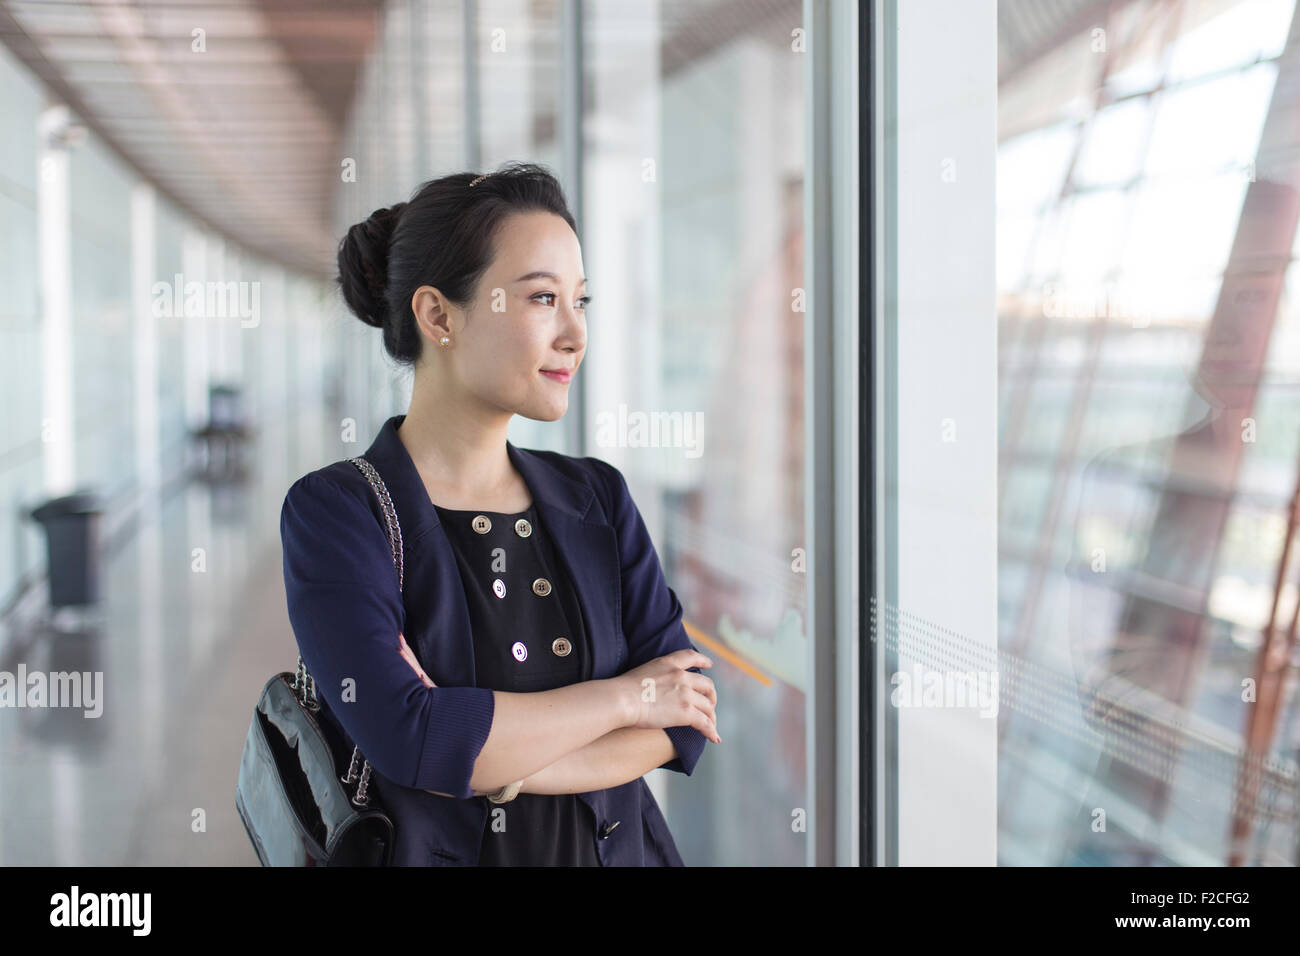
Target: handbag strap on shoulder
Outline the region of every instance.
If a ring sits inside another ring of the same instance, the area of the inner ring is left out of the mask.
[[[385,519],[395,566],[398,575],[399,591],[403,589],[404,568],[402,535],[396,511],[384,482],[372,464],[362,457],[347,459],[362,472],[369,482],[381,506]],[[360,747],[354,743],[347,774],[341,779],[344,784],[357,783],[357,788],[351,799],[353,806],[363,809],[370,807],[369,786],[373,767],[362,753]],[[320,710],[320,702],[316,695],[315,680],[307,670],[304,660],[299,653],[295,678],[291,686],[300,703],[312,711]]]
[[[355,457],[348,460],[359,469],[369,482],[380,504],[384,514],[394,562],[398,576],[399,590],[403,589],[404,567],[402,534],[396,511],[382,478],[372,464],[362,457]]]

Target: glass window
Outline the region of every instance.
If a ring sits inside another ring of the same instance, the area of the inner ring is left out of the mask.
[[[1024,236],[1064,235],[1039,251],[1034,273],[1057,278],[1058,301],[1103,301],[1100,312],[1046,310],[1002,348],[999,524],[999,645],[1005,667],[1034,668],[1037,675],[1003,701],[999,750],[999,862],[1047,864],[1294,864],[1295,756],[1300,733],[1294,705],[1259,667],[1262,642],[1283,638],[1297,599],[1294,566],[1279,577],[1282,549],[1296,535],[1288,505],[1300,479],[1300,394],[1294,387],[1295,304],[1285,293],[1296,223],[1253,172],[1262,136],[1293,149],[1286,126],[1265,127],[1275,89],[1300,78],[1278,77],[1293,2],[1182,3],[1181,7],[1137,2],[1106,33],[1118,70],[1104,80],[1112,92],[1130,97],[1100,108],[1085,126],[1083,149],[1058,198],[1037,206],[1042,191],[1031,179],[1000,177],[997,204],[999,254],[1024,259]],[[1026,90],[1029,71],[1004,68],[1000,99],[1034,105],[1023,116],[1048,114],[1044,105],[1078,103],[1078,82],[1100,83],[1102,74],[1070,58],[1079,75]],[[1000,156],[1017,163],[1032,123],[1003,109]],[[997,276],[1003,311],[1014,312],[1025,292],[1010,266]],[[1013,34],[1025,7],[1002,3],[1003,32]],[[1236,802],[1254,764],[1265,768],[1258,787]],[[1056,711],[1052,715],[1028,705],[1035,693]],[[1025,208],[1038,208],[1039,224],[1025,221]]]
[[[794,46],[803,11],[795,0],[766,5],[763,17],[722,29],[707,4],[660,4],[617,1],[584,6],[585,256],[595,300],[588,312],[587,447],[622,468],[649,526],[696,645],[716,662],[709,675],[719,689],[722,745],[709,749],[691,781],[666,775],[663,805],[687,865],[803,865],[806,838],[792,826],[792,811],[807,806],[804,747],[807,640],[804,625],[803,345],[804,65]],[[662,441],[650,442],[637,420],[668,425]]]
[[[1300,700],[1290,686],[1300,574],[1300,337],[1294,267],[1300,183],[1289,157],[1299,148],[1289,96],[1296,87],[1294,0],[1144,0],[1096,7],[1095,25],[1030,1],[997,3],[998,71],[977,42],[946,47],[946,33],[920,28],[936,5],[910,2],[881,5],[890,39],[880,100],[885,188],[876,229],[890,257],[882,275],[876,335],[898,347],[886,355],[878,422],[882,535],[877,593],[887,604],[884,681],[915,663],[947,675],[994,667],[1002,682],[995,726],[937,707],[883,707],[885,862],[980,860],[1011,865],[1296,865]],[[977,157],[992,99],[996,101],[996,190],[991,209],[980,204],[994,178],[932,182],[917,173],[940,149]],[[946,5],[973,38],[983,34],[978,5]],[[996,424],[996,486],[977,437]],[[967,228],[996,236],[996,265],[983,259]],[[949,799],[943,784],[959,765],[961,800]],[[996,847],[979,841],[996,822]],[[945,446],[942,423],[956,429]]]
[[[1106,185],[1122,185],[1138,174],[1140,167],[1140,155],[1149,121],[1149,99],[1138,97],[1107,106],[1097,112],[1088,128],[1084,145],[1074,173],[1074,181],[1081,186]],[[1020,191],[1014,182],[1009,184],[1012,195]]]

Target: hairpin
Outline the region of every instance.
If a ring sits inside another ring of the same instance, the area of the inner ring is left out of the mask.
[[[479,176],[469,183],[469,187],[473,187],[481,181],[491,175],[491,173],[487,173]]]

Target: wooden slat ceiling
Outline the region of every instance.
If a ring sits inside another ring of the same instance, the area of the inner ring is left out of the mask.
[[[258,254],[325,278],[333,274],[336,243],[330,209],[338,179],[341,140],[364,63],[381,35],[383,0],[0,0],[0,38],[82,122],[176,205]],[[619,19],[620,36],[600,35],[601,43],[624,42],[639,48],[658,36],[661,74],[666,79],[740,36],[758,37],[785,48],[801,18],[800,0],[662,0],[645,8],[645,30],[635,29],[636,7],[625,9]],[[543,25],[559,23],[559,0],[530,0],[518,14]],[[458,20],[447,23],[445,35],[428,38],[431,51],[460,40]],[[448,130],[431,129],[430,136],[463,135],[458,105],[447,111]],[[733,92],[722,88],[713,91],[719,111],[732,109]],[[540,47],[539,65],[554,72],[558,55]],[[205,53],[192,50],[195,29],[205,30]],[[556,103],[537,111],[554,126]],[[553,35],[542,29],[536,42],[543,44]],[[484,116],[484,125],[510,119]]]
[[[333,268],[334,244],[329,225],[329,207],[338,168],[338,144],[362,64],[376,38],[381,0],[131,0],[0,0],[0,37],[95,133],[175,204],[252,250],[296,269],[324,276]],[[194,51],[194,30],[203,30],[204,52]]]

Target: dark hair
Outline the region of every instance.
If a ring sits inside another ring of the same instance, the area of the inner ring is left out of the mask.
[[[352,226],[338,246],[338,283],[347,305],[365,324],[382,329],[385,349],[399,363],[413,365],[422,353],[421,337],[409,305],[415,289],[425,284],[436,286],[452,303],[462,307],[470,301],[477,283],[493,258],[496,229],[512,213],[546,210],[560,216],[577,232],[577,227],[558,180],[541,165],[513,162],[485,175],[462,171],[423,183],[409,201],[374,211],[366,221]]]

